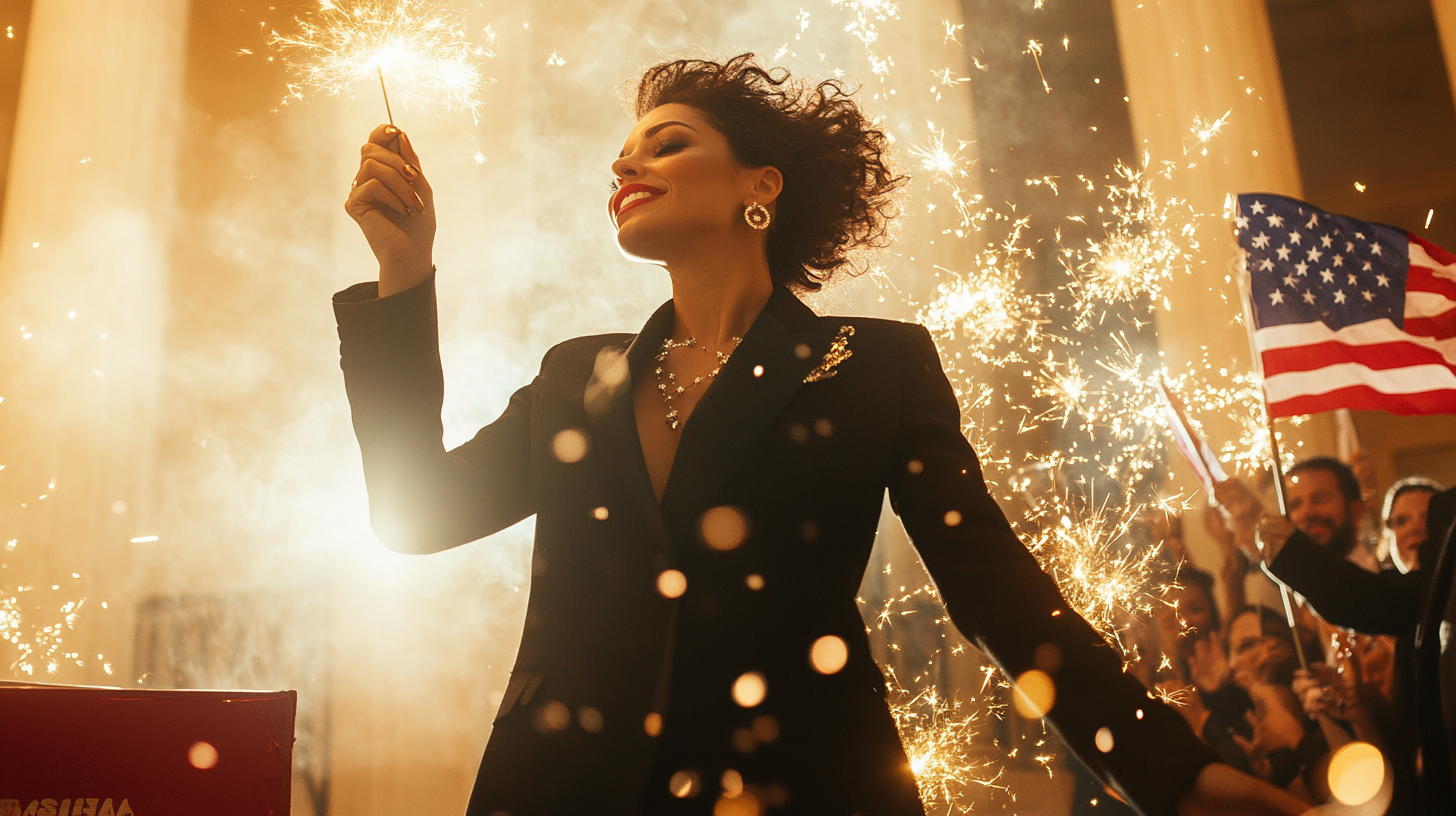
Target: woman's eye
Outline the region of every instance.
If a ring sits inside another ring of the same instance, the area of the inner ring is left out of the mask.
[[[615,180],[607,182],[606,188],[609,193],[613,193],[617,192],[620,188],[619,184]]]
[[[684,143],[676,141],[669,141],[659,144],[653,153],[655,157],[661,156],[670,152],[674,152],[686,146]]]

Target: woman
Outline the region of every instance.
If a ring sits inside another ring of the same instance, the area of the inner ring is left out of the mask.
[[[1444,487],[1434,480],[1417,476],[1402,479],[1393,484],[1385,495],[1381,515],[1384,542],[1392,564],[1402,575],[1419,568],[1419,553],[1427,538],[1426,520],[1431,497],[1443,491]]]
[[[720,797],[807,813],[920,814],[922,809],[855,602],[886,487],[959,625],[1015,676],[1039,666],[1059,685],[1050,718],[1082,758],[1148,813],[1204,812],[1221,802],[1298,809],[1212,759],[1179,718],[1121,670],[1121,659],[1063,601],[989,497],[933,343],[924,328],[890,321],[816,316],[791,291],[815,289],[845,267],[851,250],[882,243],[900,178],[883,160],[887,143],[837,82],[803,87],[743,56],[726,62],[676,61],[646,71],[635,98],[637,121],[615,163],[608,207],[624,254],[668,271],[674,293],[638,333],[576,338],[550,349],[534,382],[515,393],[502,416],[453,452],[441,447],[441,394],[431,255],[435,218],[430,187],[407,136],[385,126],[370,134],[347,205],[380,261],[379,279],[336,295],[343,366],[378,536],[390,548],[424,554],[475,540],[536,514],[534,573],[522,645],[471,796],[469,814],[708,813]]]

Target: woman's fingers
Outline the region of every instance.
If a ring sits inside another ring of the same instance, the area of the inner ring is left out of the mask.
[[[357,184],[350,196],[345,208],[352,214],[361,213],[366,209],[380,209],[387,208],[400,216],[411,216],[410,209],[403,199],[377,178],[369,178]]]
[[[392,193],[409,209],[420,211],[425,209],[424,202],[401,172],[385,163],[374,158],[367,158],[362,161],[360,169],[355,178],[356,183],[361,186],[367,181],[377,181]]]
[[[401,131],[392,124],[381,124],[371,131],[368,139],[368,143],[397,151],[397,144]]]
[[[432,197],[432,192],[418,167],[408,162],[402,155],[387,148],[367,142],[361,149],[361,170],[355,181],[363,182],[365,168],[372,162],[390,170],[398,177],[400,183],[396,184],[386,175],[380,178],[404,200],[417,210],[425,210]]]

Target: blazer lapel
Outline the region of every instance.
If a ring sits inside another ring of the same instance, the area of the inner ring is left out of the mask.
[[[592,433],[604,455],[614,463],[626,489],[651,530],[657,547],[666,558],[668,567],[676,562],[675,552],[647,471],[637,430],[633,401],[633,380],[645,374],[655,351],[671,330],[674,315],[672,302],[668,301],[657,310],[625,349],[608,347],[600,351],[595,369],[586,390],[585,403]]]
[[[686,423],[662,503],[663,513],[670,518],[677,512],[700,512],[749,455],[754,445],[789,404],[807,376],[822,361],[831,344],[837,324],[819,318],[786,288],[779,287],[700,400]]]

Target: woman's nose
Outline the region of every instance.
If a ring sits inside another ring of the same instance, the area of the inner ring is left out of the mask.
[[[612,163],[611,168],[614,175],[619,179],[632,178],[640,174],[640,170],[630,158],[625,156],[618,159]]]

